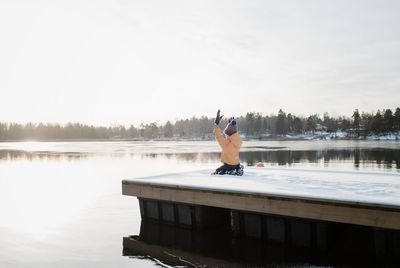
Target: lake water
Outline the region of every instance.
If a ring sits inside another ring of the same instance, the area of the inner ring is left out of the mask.
[[[121,195],[121,180],[141,176],[146,176],[199,169],[207,169],[211,171],[219,165],[219,149],[214,142],[22,142],[18,143],[0,143],[0,267],[155,267],[161,264],[151,258],[127,257],[122,255],[122,237],[139,234],[141,225],[140,214],[137,199]],[[342,141],[308,141],[264,142],[252,141],[245,143],[241,155],[242,162],[246,165],[252,165],[257,162],[264,162],[266,166],[284,166],[300,168],[400,172],[400,142]]]

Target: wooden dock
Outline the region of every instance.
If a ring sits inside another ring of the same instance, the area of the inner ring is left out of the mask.
[[[303,247],[309,247],[323,250],[334,247],[346,253],[351,252],[351,256],[371,254],[385,260],[392,260],[394,264],[400,263],[400,197],[400,174],[373,173],[308,171],[287,169],[270,169],[264,174],[255,169],[250,169],[247,176],[240,177],[228,176],[211,176],[204,172],[173,174],[122,181],[122,194],[139,198],[141,218],[198,230],[228,226],[236,236],[263,239]],[[387,194],[381,197],[374,190],[372,195],[367,189],[379,182],[379,190]],[[309,177],[310,184],[304,186]],[[358,186],[361,190],[355,189],[354,185]]]
[[[200,172],[197,176],[199,184],[195,181],[186,182],[192,174],[175,174],[163,176],[128,180],[122,181],[122,190],[123,194],[145,199],[161,200],[171,202],[205,206],[235,210],[294,217],[309,219],[344,223],[391,229],[400,230],[400,206],[396,204],[384,203],[379,203],[375,200],[360,201],[329,198],[318,196],[303,195],[294,189],[292,194],[268,191],[268,183],[265,188],[258,191],[245,191],[246,184],[251,182],[244,179],[213,177],[214,182],[209,183],[209,177],[206,182],[202,181]],[[343,174],[338,172],[336,180],[341,181]],[[232,184],[236,185],[236,189],[230,189]],[[400,174],[395,178],[400,182]],[[360,174],[361,181],[364,174]],[[315,172],[309,173],[315,176]],[[225,189],[222,184],[226,184]]]

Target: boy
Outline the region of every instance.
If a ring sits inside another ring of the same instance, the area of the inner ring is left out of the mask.
[[[239,134],[237,130],[237,123],[235,118],[231,117],[228,121],[228,123],[223,133],[219,127],[219,124],[223,116],[220,116],[220,110],[218,110],[216,118],[214,124],[214,131],[215,137],[222,150],[221,157],[222,166],[216,169],[216,170],[213,174],[223,175],[225,174],[241,176],[243,175],[243,167],[240,163],[239,154],[240,148],[242,144],[242,141]]]

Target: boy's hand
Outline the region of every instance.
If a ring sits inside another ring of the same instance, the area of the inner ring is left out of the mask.
[[[214,123],[216,123],[214,124],[218,126],[223,116],[224,115],[220,116],[220,110],[218,110],[217,113]]]

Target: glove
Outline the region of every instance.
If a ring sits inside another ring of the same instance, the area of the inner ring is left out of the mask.
[[[228,124],[232,124],[230,125],[234,126],[236,125],[236,119],[234,117],[230,117],[228,121]]]
[[[214,123],[216,124],[214,125],[219,125],[220,122],[223,116],[224,115],[220,116],[220,110],[218,110],[217,113]]]

